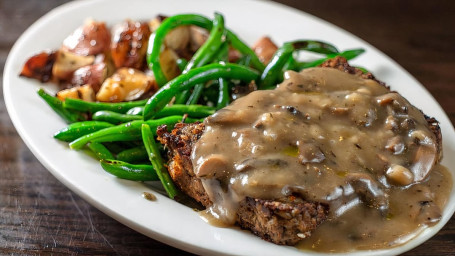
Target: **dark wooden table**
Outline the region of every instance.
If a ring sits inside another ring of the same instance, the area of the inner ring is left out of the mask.
[[[189,254],[146,237],[117,222],[90,205],[68,189],[53,177],[37,160],[19,137],[7,114],[3,98],[3,90],[0,91],[0,254],[19,255],[51,254],[94,255],[189,255]],[[449,116],[453,125],[455,118],[455,1],[404,1],[385,0],[381,1],[347,0],[343,1],[297,0],[279,0],[279,1],[319,17],[347,30],[370,43],[397,61],[426,87],[442,106]],[[67,2],[63,0],[0,0],[0,85],[3,80],[3,67],[10,49],[22,32],[37,19],[53,8]],[[404,255],[455,255],[455,217],[434,238]]]

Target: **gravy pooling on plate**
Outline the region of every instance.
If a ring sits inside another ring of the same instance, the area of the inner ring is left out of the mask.
[[[371,79],[365,79],[330,68],[310,68],[299,73],[288,71],[285,75],[285,81],[274,90],[255,91],[240,99],[206,119],[204,132],[191,153],[195,173],[202,181],[203,186],[213,203],[209,210],[216,218],[225,223],[234,224],[239,203],[246,197],[274,199],[293,194],[297,195],[309,201],[321,202],[329,205],[329,219],[317,228],[311,237],[303,241],[298,247],[322,251],[346,251],[356,249],[370,249],[385,248],[404,243],[415,236],[421,230],[438,222],[452,187],[450,173],[438,163],[442,155],[441,138],[421,112],[400,95]]]

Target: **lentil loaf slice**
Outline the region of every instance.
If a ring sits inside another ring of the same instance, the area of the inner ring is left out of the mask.
[[[241,228],[250,230],[263,239],[278,244],[293,245],[311,234],[312,231],[327,218],[328,212],[328,205],[316,202],[310,202],[293,195],[274,200],[266,200],[248,197],[241,202],[237,214],[237,222]],[[170,133],[165,125],[159,127],[157,131],[158,139],[167,148],[169,157],[168,170],[171,177],[179,188],[185,193],[206,207],[212,204],[203,187],[201,180],[194,175],[191,159],[191,152],[193,147],[204,131],[204,125],[200,123],[184,124],[186,123],[178,123]]]

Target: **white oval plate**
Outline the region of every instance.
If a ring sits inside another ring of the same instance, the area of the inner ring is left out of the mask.
[[[104,172],[97,161],[80,152],[70,150],[67,145],[52,138],[54,132],[67,125],[37,96],[36,91],[40,87],[56,91],[54,86],[41,84],[33,80],[19,77],[18,75],[27,58],[45,49],[58,49],[64,38],[89,17],[106,22],[111,25],[127,18],[138,19],[151,19],[157,14],[199,13],[212,17],[215,10],[225,14],[227,26],[250,44],[263,35],[269,35],[280,44],[284,41],[306,38],[322,40],[333,43],[342,50],[360,47],[367,49],[367,53],[355,60],[354,64],[363,66],[370,70],[381,80],[385,82],[404,95],[427,114],[435,117],[440,121],[444,139],[444,155],[449,156],[455,155],[455,135],[454,128],[442,109],[421,84],[392,60],[367,43],[341,29],[310,15],[272,2],[252,1],[224,1],[146,0],[124,1],[99,0],[97,1],[78,1],[66,4],[51,11],[36,22],[21,36],[12,49],[7,60],[4,73],[4,95],[7,108],[13,122],[20,135],[31,150],[46,168],[64,184],[100,210],[124,224],[148,236],[178,248],[199,254],[278,255],[299,255],[303,253],[292,247],[278,246],[261,240],[248,232],[233,228],[217,228],[206,223],[191,209],[159,194],[155,203],[142,198],[141,193],[154,188],[148,184],[120,180]],[[438,232],[451,217],[455,209],[455,192],[452,191],[449,203],[444,211],[442,220],[435,226],[424,231],[416,238],[404,245],[393,249],[355,252],[350,252],[345,255],[389,255],[402,253],[419,245]],[[455,172],[455,158],[445,158],[443,164]],[[321,255],[308,251],[305,255]]]

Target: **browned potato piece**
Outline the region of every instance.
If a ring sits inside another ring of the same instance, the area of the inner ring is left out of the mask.
[[[71,81],[72,86],[79,86],[83,85],[88,84],[92,87],[95,92],[98,92],[103,82],[107,77],[107,66],[104,62],[98,63],[91,65],[82,67],[74,71]]]
[[[91,20],[87,20],[82,26],[78,28],[68,37],[64,40],[62,48],[66,51],[79,55],[86,56],[90,55],[94,55],[108,52],[111,40],[110,32],[106,27],[104,22],[98,22]]]
[[[145,64],[145,57],[149,38],[151,33],[148,24],[144,23],[127,20],[115,27],[113,34],[113,40],[111,48],[111,53],[114,64],[116,68],[125,67],[129,67],[137,69],[142,69]]]
[[[95,57],[91,55],[89,56],[85,56],[77,55],[73,53],[62,50],[59,50],[56,55],[56,60],[52,68],[52,75],[60,80],[66,81],[70,80],[72,76],[74,71],[80,68],[94,63]]]
[[[88,84],[71,88],[62,90],[57,93],[57,97],[62,100],[64,100],[67,98],[81,99],[82,100],[92,102],[95,100],[95,93],[91,86]]]
[[[51,52],[42,52],[29,58],[24,65],[20,75],[25,77],[37,79],[42,82],[48,82],[52,77],[52,68],[55,61],[56,57],[55,51]]]
[[[252,48],[262,62],[266,64],[269,63],[269,62],[278,48],[274,42],[268,37],[262,37],[254,44]]]
[[[136,100],[146,93],[157,90],[157,86],[154,77],[148,76],[143,72],[132,68],[119,68],[114,75],[105,80],[100,89],[96,95],[96,99],[99,101],[108,102],[116,102]]]

